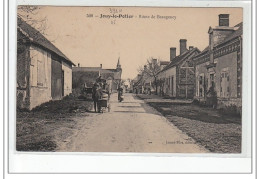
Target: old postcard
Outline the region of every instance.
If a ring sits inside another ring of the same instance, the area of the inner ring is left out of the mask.
[[[244,65],[249,59],[244,54],[244,32],[244,12],[242,7],[142,7],[108,6],[67,6],[17,5],[17,13],[16,96],[16,119],[15,152],[51,152],[118,153],[197,154],[243,154],[248,148],[243,146],[242,137],[244,144],[251,144],[247,134],[242,133],[243,129],[249,132],[250,126],[244,123],[244,94],[248,78],[244,79],[245,74]]]
[[[113,152],[132,152],[205,153],[209,152],[218,153],[241,153],[242,78],[242,63],[243,13],[242,8],[152,8],[130,7],[62,7],[40,6],[18,6],[17,17],[17,133],[16,147],[17,151]]]

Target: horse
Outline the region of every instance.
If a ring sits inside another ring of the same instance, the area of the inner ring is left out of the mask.
[[[99,85],[95,84],[92,89],[92,98],[94,102],[94,108],[96,113],[97,108],[99,113],[101,110],[101,106],[99,102],[99,99],[103,98],[102,97],[102,88],[99,87]]]

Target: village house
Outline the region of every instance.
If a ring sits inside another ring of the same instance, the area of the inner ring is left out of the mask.
[[[220,108],[230,106],[235,106],[237,110],[241,112],[242,106],[242,48],[243,30],[243,26],[241,22],[233,27],[229,27],[229,14],[219,14],[219,26],[215,27],[216,28],[209,27],[208,33],[209,35],[209,45],[198,55],[193,58],[195,64],[196,74],[196,88],[195,99],[203,103],[208,103],[207,99],[209,95],[210,90],[214,90],[217,100],[217,107]]]
[[[171,62],[167,61],[163,61],[156,59],[152,59],[149,65],[151,66],[149,67],[146,65],[144,65],[143,71],[133,80],[134,86],[133,84],[134,90],[135,93],[137,89],[138,94],[139,93],[144,93],[148,94],[155,93],[156,89],[156,85],[157,85],[157,88],[159,84],[157,78],[156,71],[157,71],[161,70]],[[158,65],[158,68],[154,67],[154,65]],[[153,71],[151,72],[146,72],[148,71]],[[156,76],[156,80],[155,78]],[[157,84],[155,84],[156,82]]]
[[[142,93],[143,92],[143,88],[141,80],[142,80],[142,76],[143,75],[139,74],[132,80],[131,84],[132,82],[132,89],[134,93]]]
[[[178,98],[192,99],[194,95],[194,89],[195,77],[194,64],[192,60],[192,58],[200,52],[196,47],[190,46],[188,50],[187,47],[187,40],[185,39],[180,39],[180,53],[177,57],[176,54],[176,48],[174,47],[170,48],[170,63],[166,66],[157,74],[159,83],[160,84],[157,90],[158,94],[165,96],[173,97]]]
[[[64,96],[69,95],[72,91],[72,67],[74,63],[68,59],[65,55],[48,40],[38,31],[20,18],[18,18],[17,27],[17,108],[30,110],[39,105],[45,102],[52,100],[60,100]]]
[[[73,67],[72,69],[72,73],[73,89],[81,89],[83,86],[88,87],[92,87],[98,77],[101,76],[101,78],[106,80],[109,86],[111,92],[116,92],[118,88],[118,85],[120,85],[121,79],[122,70],[120,62],[120,60],[119,58],[115,69],[104,69],[102,68],[102,64],[100,64],[100,67],[80,67],[80,65],[77,66],[79,67]]]

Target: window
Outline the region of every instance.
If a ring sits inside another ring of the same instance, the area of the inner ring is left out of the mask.
[[[210,84],[211,86],[215,86],[214,78],[214,74],[210,74]]]
[[[45,67],[44,63],[41,61],[37,61],[37,86],[44,86],[45,80],[45,71],[44,67]]]
[[[30,72],[30,76],[31,86],[46,87],[47,85],[47,76],[46,76],[48,72],[47,65],[48,58],[50,58],[50,55],[47,55],[47,52],[39,48],[35,47],[31,47],[30,51],[31,59]]]
[[[202,85],[203,77],[204,76],[200,76],[199,79],[199,84]]]
[[[204,97],[204,84],[205,86],[204,77],[204,73],[203,73],[199,75],[199,84],[198,85],[199,97]]]
[[[201,87],[199,90],[199,97],[203,97],[203,89]]]
[[[222,70],[220,78],[220,97],[225,98],[229,98],[230,96],[230,90],[229,79],[230,81],[229,77],[229,73],[228,68],[227,70],[226,68]]]

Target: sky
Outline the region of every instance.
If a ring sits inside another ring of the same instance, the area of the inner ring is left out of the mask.
[[[243,15],[242,8],[165,8],[131,7],[69,7],[47,6],[41,6],[37,14],[29,16],[36,19],[46,17],[47,21],[46,37],[72,61],[76,64],[80,63],[81,67],[96,67],[102,64],[103,68],[115,68],[119,57],[122,68],[122,79],[133,78],[137,75],[139,67],[144,65],[147,60],[151,57],[165,61],[169,61],[170,57],[170,47],[177,47],[177,55],[179,55],[179,39],[187,39],[187,48],[192,45],[202,51],[208,44],[208,33],[209,26],[213,27],[218,26],[218,14],[230,14],[230,26],[234,26],[243,21]],[[100,18],[101,14],[106,15],[114,15],[109,11],[116,8],[117,12],[116,15],[122,14],[123,15],[133,16],[133,18]],[[177,17],[174,19],[165,19],[157,18],[157,15]],[[150,16],[150,18],[140,18],[139,16]],[[94,17],[86,17],[91,13]],[[151,18],[152,14],[156,18]]]

